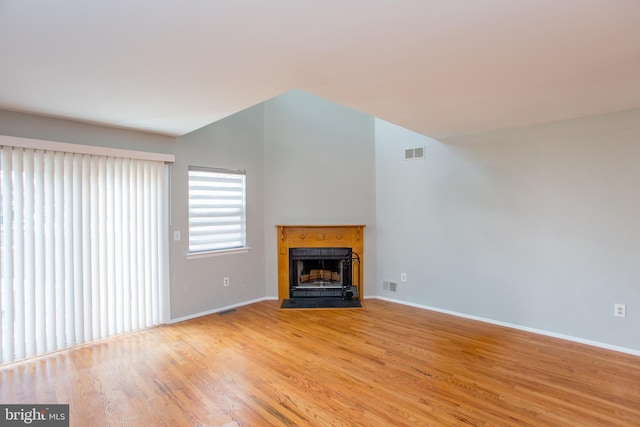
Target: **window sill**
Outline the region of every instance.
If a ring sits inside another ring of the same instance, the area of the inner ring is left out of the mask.
[[[219,256],[230,255],[249,252],[250,247],[244,247],[242,248],[226,249],[222,250],[212,251],[207,252],[187,253],[187,259],[192,259],[212,257]]]

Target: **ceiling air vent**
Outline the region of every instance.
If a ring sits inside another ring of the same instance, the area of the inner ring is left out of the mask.
[[[405,160],[425,159],[425,147],[417,147],[415,148],[405,149]]]

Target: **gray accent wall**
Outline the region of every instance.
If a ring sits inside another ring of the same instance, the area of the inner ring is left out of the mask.
[[[398,293],[385,292],[378,282],[378,294],[382,296],[611,345],[640,351],[640,168],[640,110],[455,138],[441,142],[376,119],[377,276],[380,280],[398,281]],[[404,161],[404,148],[426,146],[426,160]],[[615,303],[627,304],[627,318],[613,317]],[[407,273],[407,282],[400,282],[400,273]]]
[[[292,91],[265,102],[265,170],[264,191],[265,203],[264,230],[266,250],[265,276],[266,280],[266,296],[277,297],[277,277],[276,224],[303,224],[308,225],[339,224],[365,224],[364,287],[366,295],[375,295],[375,203],[374,118],[368,115],[302,91]]]

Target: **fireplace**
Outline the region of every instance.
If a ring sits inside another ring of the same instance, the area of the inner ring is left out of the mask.
[[[278,299],[288,299],[294,296],[303,298],[332,297],[350,299],[363,295],[363,256],[364,244],[363,239],[364,225],[278,225],[277,245],[278,249]]]
[[[353,284],[353,268],[359,269],[359,261],[358,254],[353,253],[352,248],[321,248],[289,248],[289,298],[338,297],[349,300],[359,296],[358,287]]]

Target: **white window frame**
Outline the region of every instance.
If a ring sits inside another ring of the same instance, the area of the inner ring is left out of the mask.
[[[242,170],[234,170],[197,166],[189,166],[188,171],[188,258],[193,258],[246,252],[250,249],[247,245],[246,204],[246,172]],[[204,181],[198,182],[198,178],[207,178],[212,185],[209,189],[203,188]],[[227,185],[230,190],[229,194],[225,194]],[[215,214],[212,210],[219,210],[219,214]],[[202,228],[210,227],[208,232]],[[209,243],[203,242],[209,238]]]

